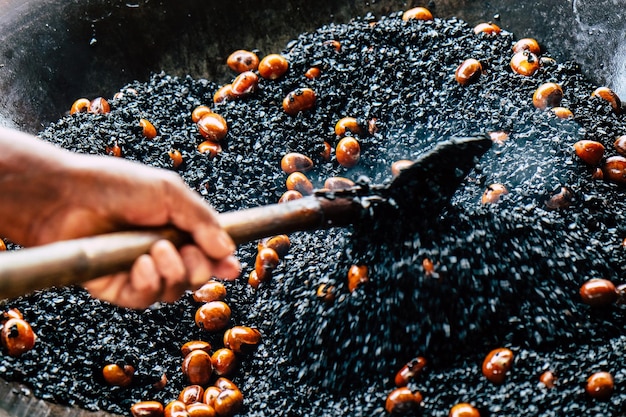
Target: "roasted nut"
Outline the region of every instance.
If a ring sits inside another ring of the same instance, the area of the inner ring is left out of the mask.
[[[304,73],[305,77],[312,80],[320,77],[321,73],[321,71],[319,68],[315,67],[311,67]]]
[[[33,348],[37,338],[32,328],[28,322],[21,318],[14,317],[8,319],[2,326],[0,330],[0,342],[10,356],[14,357],[18,357],[29,351]]]
[[[573,195],[571,191],[566,187],[561,187],[559,192],[552,196],[546,203],[547,208],[555,210],[556,209],[560,209],[567,208],[572,203]]]
[[[291,242],[288,235],[283,234],[266,238],[260,241],[258,247],[258,251],[265,247],[275,250],[281,260],[287,254],[291,246]]]
[[[613,91],[607,87],[599,87],[592,93],[591,97],[598,97],[602,99],[607,101],[611,106],[613,110],[616,114],[621,114],[622,110],[621,100],[617,94]]]
[[[220,143],[214,142],[210,140],[207,140],[200,143],[197,148],[198,151],[203,154],[208,154],[210,158],[213,158],[222,152],[222,147]]]
[[[267,247],[263,247],[258,251],[255,262],[255,271],[257,275],[260,282],[264,282],[268,280],[271,276],[274,269],[278,266],[279,262],[279,257],[278,253],[274,249]]]
[[[157,401],[141,401],[136,403],[131,406],[130,411],[133,417],[164,417],[164,408],[163,404]]]
[[[460,85],[465,86],[474,82],[478,80],[482,72],[482,66],[480,62],[475,59],[471,58],[466,60],[462,63],[457,68],[455,72],[455,79]]]
[[[254,72],[250,71],[246,71],[238,75],[231,84],[232,92],[235,96],[240,97],[244,97],[249,95],[256,91],[259,82],[258,77]]]
[[[479,411],[469,403],[459,403],[452,407],[449,413],[449,417],[480,417]]]
[[[413,359],[407,363],[396,373],[394,381],[397,387],[402,387],[407,385],[414,377],[420,373],[427,363],[426,359],[420,356]]]
[[[617,137],[617,138],[614,142],[614,147],[618,153],[622,155],[622,156],[626,156],[626,135],[624,135]]]
[[[331,285],[325,283],[321,283],[318,287],[316,291],[316,296],[323,301],[328,303],[332,303],[335,299],[335,287]]]
[[[334,129],[337,136],[343,137],[348,131],[354,134],[363,134],[363,130],[359,124],[356,118],[352,117],[344,117],[337,122]]]
[[[0,238],[0,251],[6,251],[7,249],[6,243],[5,243],[3,239]]]
[[[369,281],[368,271],[368,267],[365,265],[352,265],[348,272],[348,287],[350,292],[354,291],[361,285]]]
[[[217,281],[209,281],[196,290],[193,294],[193,299],[197,302],[202,302],[207,303],[213,301],[220,301],[225,299],[227,292],[225,285],[221,282]]]
[[[193,110],[191,116],[193,122],[196,123],[204,116],[213,112],[208,106],[204,105],[196,106]]]
[[[197,402],[201,402],[203,398],[204,394],[204,388],[199,385],[188,385],[182,389],[178,396],[178,400],[188,405]]]
[[[491,351],[486,357],[482,365],[482,373],[488,380],[495,384],[499,384],[503,383],[507,373],[513,365],[514,354],[510,349],[504,348],[499,348]]]
[[[335,40],[330,40],[323,42],[323,45],[332,47],[336,52],[340,52],[341,50],[341,44],[339,41]]]
[[[501,31],[500,27],[493,23],[489,22],[487,23],[481,23],[475,26],[474,28],[474,32],[475,34],[484,33],[491,35],[496,35],[500,33]]]
[[[160,378],[159,380],[155,381],[152,385],[154,389],[159,390],[163,390],[166,386],[168,382],[167,374],[163,373]]]
[[[320,151],[320,155],[325,161],[329,161],[331,157],[331,151],[332,147],[331,146],[328,142],[324,141],[323,146],[324,144],[324,149],[321,153]]]
[[[523,51],[515,53],[510,62],[510,66],[513,71],[518,74],[525,76],[530,76],[534,74],[540,67],[540,63],[538,57],[533,53],[529,51]]]
[[[611,396],[613,392],[614,387],[614,383],[613,378],[611,374],[607,372],[598,372],[591,375],[587,380],[586,384],[585,389],[588,395],[596,399],[601,400],[608,400]]]
[[[142,133],[145,138],[149,139],[153,139],[157,136],[157,132],[156,129],[153,124],[146,119],[141,118],[139,121],[139,124],[142,129]]]
[[[574,117],[572,111],[567,108],[563,107],[553,107],[551,110],[558,118],[563,119],[570,119]]]
[[[261,340],[261,333],[257,329],[245,326],[235,326],[232,328],[227,330],[224,334],[223,342],[225,347],[230,349],[237,353],[249,350],[259,344]]]
[[[391,393],[388,394],[385,405],[386,411],[391,414],[395,414],[399,415],[410,414],[417,410],[423,400],[422,394],[417,391],[413,392],[407,387],[395,388]]]
[[[287,177],[286,184],[286,188],[289,190],[297,191],[303,195],[312,195],[314,187],[311,182],[303,173],[299,172],[293,172]]]
[[[484,192],[481,198],[482,205],[483,204],[497,203],[502,195],[508,194],[508,191],[504,185],[497,183],[495,183],[488,186]]]
[[[208,140],[215,142],[218,142],[223,139],[226,135],[228,131],[228,127],[226,122],[224,118],[220,115],[215,113],[207,113],[197,122],[197,126],[202,136]]]
[[[211,344],[209,342],[198,340],[193,340],[185,343],[181,348],[181,352],[184,358],[191,352],[195,350],[201,350],[207,352],[205,353],[210,353],[212,348]]]
[[[230,417],[236,414],[241,408],[243,404],[243,396],[240,390],[236,386],[234,390],[229,388],[222,390],[214,401],[214,408],[217,414],[221,417]]]
[[[187,411],[189,417],[216,417],[217,413],[213,407],[202,402],[198,402],[187,405],[186,411]]]
[[[509,135],[507,132],[503,131],[491,131],[493,132],[489,132],[489,136],[492,141],[496,144],[501,145],[509,139]]]
[[[182,163],[183,161],[183,157],[180,151],[176,149],[171,149],[168,153],[169,156],[172,162],[172,167],[175,169],[179,167]]]
[[[214,352],[211,358],[214,370],[217,375],[222,376],[231,374],[237,366],[237,359],[235,353],[231,349],[225,348],[221,348]]]
[[[536,40],[532,38],[523,38],[515,43],[512,49],[513,52],[516,53],[524,51],[528,51],[535,55],[539,55],[541,51],[540,46]]]
[[[115,141],[112,145],[106,146],[105,151],[107,155],[117,157],[121,157],[122,155],[122,149],[120,145],[119,145],[117,141]]]
[[[324,185],[324,189],[333,191],[342,190],[346,190],[351,188],[355,186],[355,183],[351,180],[347,178],[343,177],[330,177],[325,180]]]
[[[551,371],[547,370],[540,375],[539,380],[546,388],[553,388],[555,384],[556,378],[555,374]]]
[[[172,401],[165,406],[164,413],[164,417],[189,417],[187,411],[187,406],[181,401],[176,400]]]
[[[378,119],[376,118],[372,118],[368,120],[368,133],[372,135],[373,135],[378,132]]]
[[[620,155],[607,158],[602,168],[603,178],[608,181],[619,184],[626,184],[626,158]]]
[[[618,292],[614,284],[610,280],[599,278],[594,278],[587,281],[581,286],[579,291],[581,299],[584,303],[594,307],[601,307],[610,305],[617,301],[618,297]]]
[[[104,366],[102,370],[102,375],[104,379],[108,384],[112,386],[127,387],[132,383],[135,369],[132,365],[127,364],[123,365],[117,364],[109,364]]]
[[[289,64],[286,58],[281,55],[277,54],[271,54],[264,57],[259,64],[258,70],[261,77],[271,80],[275,80],[283,76],[287,71],[289,67]]]
[[[213,103],[218,104],[227,100],[231,100],[236,98],[237,96],[233,93],[232,84],[226,84],[220,88],[216,91],[213,97]]]
[[[290,174],[294,172],[305,172],[309,171],[313,168],[314,164],[310,158],[303,154],[294,152],[290,152],[283,156],[281,160],[281,168],[285,173]]]
[[[257,69],[259,65],[259,59],[257,55],[253,52],[246,50],[237,50],[231,53],[227,59],[227,66],[234,71],[238,73],[242,73],[248,71],[253,71]]]
[[[402,159],[404,160],[398,160],[393,162],[391,166],[391,172],[393,177],[397,177],[399,175],[402,170],[412,165],[414,161]]]
[[[212,407],[214,406],[215,399],[219,396],[220,391],[222,390],[215,386],[210,386],[205,389],[203,400],[204,403]]]
[[[294,190],[289,190],[284,193],[283,194],[278,201],[278,203],[283,203],[303,198],[303,194],[298,191]]]
[[[108,102],[103,98],[102,97],[98,97],[90,102],[88,109],[89,114],[90,113],[99,114],[105,114],[110,112],[110,106]]]
[[[206,385],[210,380],[213,370],[210,354],[202,350],[194,350],[184,357],[182,368],[182,372],[191,385]]]
[[[231,317],[231,310],[229,306],[222,301],[212,301],[204,304],[196,310],[195,317],[195,321],[197,325],[205,330],[212,332],[220,331],[226,327]]]
[[[84,98],[78,98],[72,105],[70,110],[70,114],[80,113],[87,112],[89,108],[90,102],[88,99]]]
[[[577,156],[588,165],[594,166],[600,163],[600,162],[604,156],[605,147],[599,142],[590,140],[580,140],[574,144],[574,149]]]
[[[342,166],[348,168],[354,167],[359,162],[360,158],[361,151],[359,142],[355,138],[351,137],[345,137],[338,142],[335,153],[336,153],[337,162]]]
[[[311,110],[315,106],[316,98],[316,94],[311,88],[299,88],[287,94],[282,103],[284,111],[289,115],[294,116],[301,112]]]
[[[431,12],[427,9],[423,7],[416,7],[405,11],[402,16],[402,20],[407,21],[412,19],[423,20],[433,20],[433,16]]]
[[[550,108],[559,106],[563,97],[563,90],[558,84],[554,83],[544,83],[537,88],[533,95],[533,103],[536,108],[543,110]]]
[[[248,279],[248,284],[252,287],[256,289],[258,289],[263,282],[258,276],[255,270],[251,270]]]
[[[23,320],[24,318],[20,310],[16,308],[12,308],[3,312],[0,318],[0,322],[3,324],[10,319],[14,318]],[[0,240],[3,243],[2,241]]]

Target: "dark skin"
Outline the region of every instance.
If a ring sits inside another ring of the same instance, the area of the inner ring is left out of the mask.
[[[172,225],[191,234],[193,243],[177,249],[170,241],[160,240],[151,247],[149,254],[140,256],[129,271],[99,278],[85,284],[86,289],[95,297],[125,307],[140,309],[145,308],[158,301],[169,302],[177,300],[185,290],[198,288],[211,278],[234,279],[240,275],[240,265],[234,254],[236,247],[229,235],[219,225],[216,213],[198,194],[189,189],[176,173],[147,166],[120,158],[72,153],[18,131],[0,127],[0,191],[4,197],[0,206],[0,236],[26,247],[135,228]]]

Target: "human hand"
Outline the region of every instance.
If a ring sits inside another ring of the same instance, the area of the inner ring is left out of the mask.
[[[152,246],[149,253],[138,258],[129,272],[116,274],[94,280],[86,284],[86,288],[96,297],[128,308],[144,308],[157,301],[174,302],[184,290],[198,287],[212,277],[234,279],[240,274],[239,263],[234,257],[235,245],[218,223],[216,213],[200,196],[189,189],[178,175],[172,172],[113,157],[82,155],[65,151],[25,134],[0,128],[0,142],[7,151],[0,158],[0,170],[11,175],[0,177],[0,191],[14,197],[0,208],[0,218],[12,220],[0,223],[0,234],[23,246],[34,246],[61,240],[70,239],[135,228],[171,225],[191,234],[194,242],[177,250],[169,241],[159,241]]]

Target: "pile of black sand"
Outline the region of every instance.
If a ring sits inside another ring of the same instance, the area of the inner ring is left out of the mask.
[[[409,215],[377,228],[375,223],[347,229],[291,234],[292,248],[269,284],[254,291],[246,282],[256,254],[256,243],[241,245],[238,254],[244,266],[241,279],[227,284],[234,324],[258,327],[264,336],[260,348],[244,358],[233,379],[245,396],[244,416],[383,416],[386,395],[392,390],[395,371],[418,354],[429,359],[427,371],[409,385],[423,393],[423,415],[445,416],[456,402],[471,402],[486,416],[612,416],[626,414],[625,310],[617,306],[595,311],[580,302],[578,290],[583,281],[600,276],[620,284],[626,261],[622,240],[626,237],[626,201],[623,187],[591,179],[591,172],[573,155],[573,143],[584,138],[601,141],[612,155],[614,138],[626,133],[626,123],[604,100],[590,97],[594,87],[573,62],[546,62],[533,77],[514,74],[509,67],[515,36],[505,31],[496,36],[476,35],[468,24],[458,19],[404,22],[400,12],[378,20],[369,15],[344,25],[328,25],[290,42],[282,52],[291,63],[287,75],[276,81],[261,80],[259,90],[249,98],[212,105],[212,97],[219,86],[211,81],[156,74],[147,83],[135,82],[125,87],[107,115],[78,114],[61,118],[41,132],[41,137],[77,152],[104,154],[106,147],[118,142],[126,158],[171,170],[169,149],[180,149],[185,161],[177,172],[221,212],[276,202],[286,189],[279,159],[291,150],[312,156],[317,166],[308,175],[318,188],[328,176],[369,177],[374,184],[389,180],[392,161],[414,157],[446,137],[504,130],[510,138],[490,149],[429,230],[416,233]],[[146,311],[128,311],[94,300],[78,287],[39,292],[4,303],[21,310],[40,338],[33,350],[17,359],[1,355],[0,377],[27,384],[37,397],[77,407],[129,415],[129,406],[140,400],[172,401],[183,386],[180,346],[191,339],[204,339],[220,347],[222,334],[207,334],[193,323],[196,305],[189,294],[173,305],[159,305]],[[319,158],[325,140],[335,146],[334,124],[342,117],[355,116],[363,123],[377,118],[377,133],[361,135],[362,160],[351,170]],[[212,160],[195,149],[201,138],[190,117],[193,107],[207,103],[227,120],[229,128],[222,153]],[[544,82],[558,82],[564,89],[563,103],[576,117],[565,121],[532,106],[533,91]],[[480,374],[483,356],[496,347],[509,347],[516,353],[514,366],[503,385],[493,385]],[[138,370],[134,386],[125,389],[106,386],[97,375],[108,361],[132,361]],[[296,87],[310,87],[319,94],[315,109],[292,118],[281,109],[282,98]],[[597,401],[586,396],[583,383],[591,373],[602,370],[613,373],[616,389],[609,401]],[[455,68],[466,58],[477,58],[486,68],[477,83],[462,88],[454,79]],[[350,294],[345,277],[350,264],[368,264],[371,281]],[[481,205],[481,193],[491,183],[504,183],[510,192],[498,204]],[[550,211],[545,202],[563,186],[574,194],[570,207]],[[324,282],[337,288],[336,301],[329,305],[316,298],[316,288]],[[156,140],[143,139],[137,124],[140,117],[150,120],[160,132]],[[539,375],[549,368],[558,376],[555,388],[548,390],[538,382]],[[302,75],[312,66],[320,67],[322,76],[312,81]],[[170,381],[162,391],[151,386],[165,371]],[[435,264],[435,274],[428,274],[421,264],[426,257]],[[340,41],[340,52],[328,41]]]

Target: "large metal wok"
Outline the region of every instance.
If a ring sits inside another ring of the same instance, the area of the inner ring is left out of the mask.
[[[163,72],[222,81],[232,76],[224,64],[229,53],[236,49],[257,49],[263,54],[278,52],[297,34],[330,22],[347,22],[350,18],[370,13],[379,16],[421,5],[426,6],[438,17],[458,16],[472,24],[491,20],[519,37],[535,37],[556,60],[574,60],[580,63],[584,73],[597,84],[609,86],[622,97],[626,97],[626,21],[623,10],[615,0],[444,0],[436,1],[362,0],[319,0],[315,1],[279,0],[244,1],[185,0],[169,1],[143,0],[0,0],[0,125],[12,126],[35,134],[48,122],[56,120],[68,110],[74,100],[80,97],[111,96],[121,87],[134,80],[146,80],[151,72]],[[56,416],[93,415],[82,411],[53,406],[28,396],[0,380],[0,416]]]

